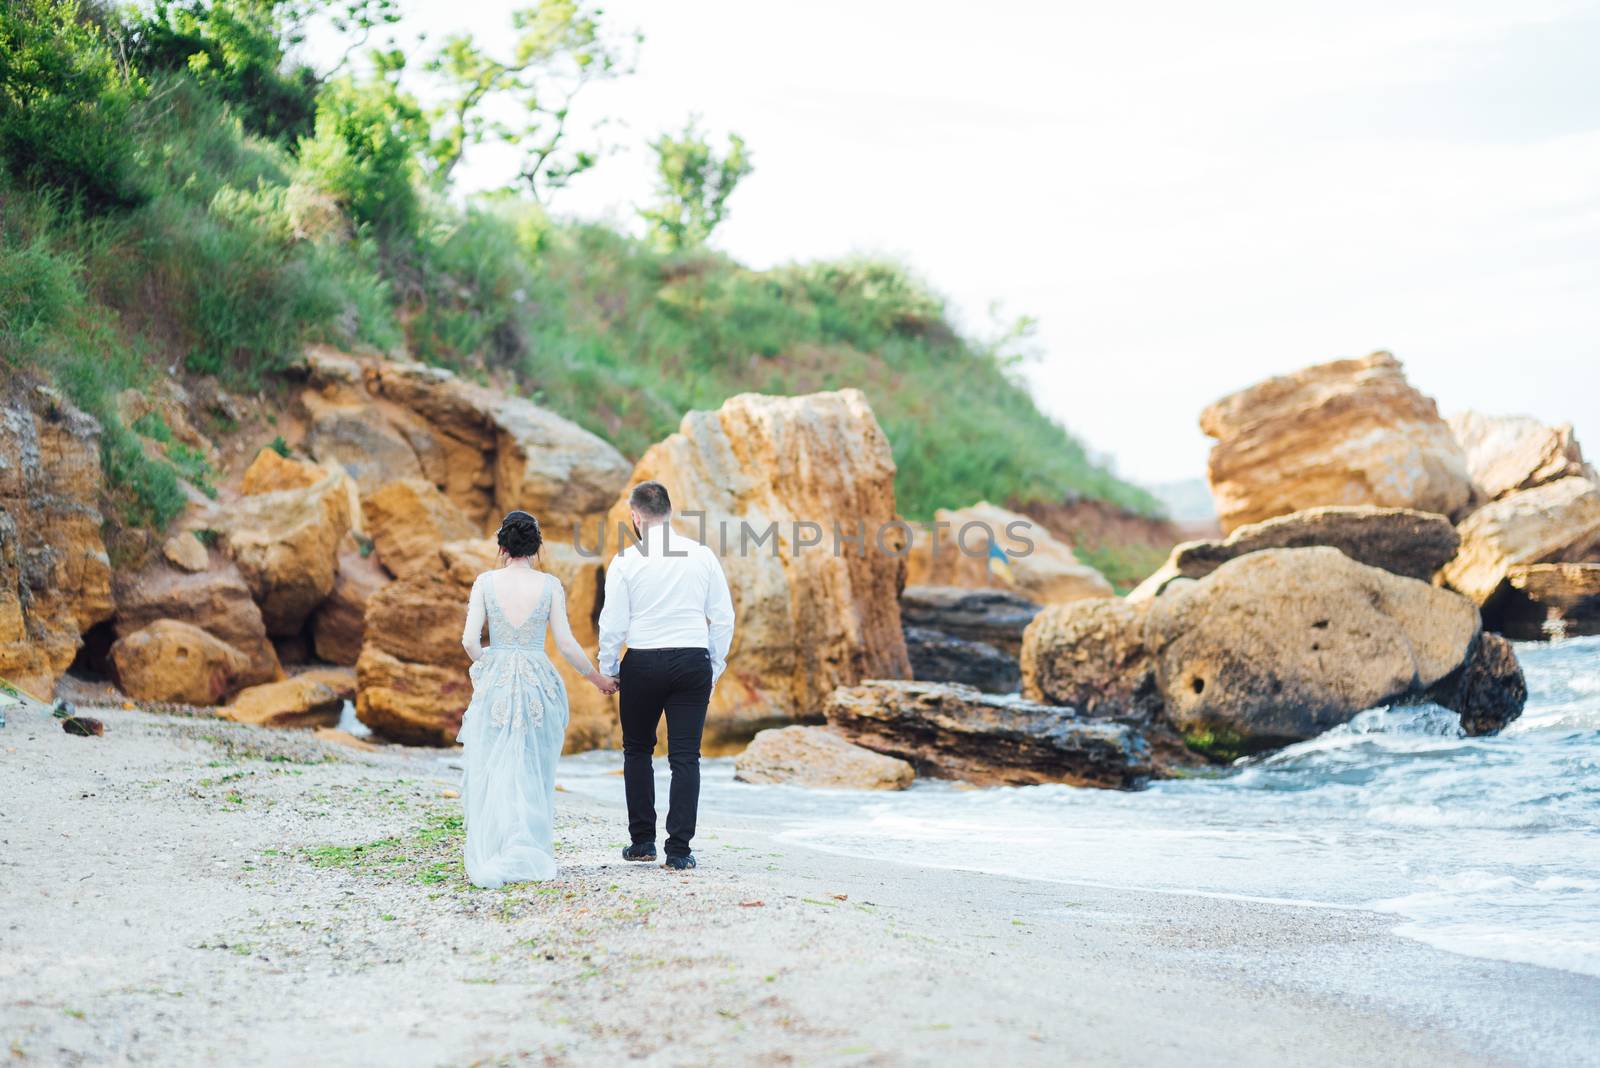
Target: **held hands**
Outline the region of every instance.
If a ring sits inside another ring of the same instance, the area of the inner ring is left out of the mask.
[[[599,689],[601,693],[608,695],[616,694],[619,689],[619,684],[616,678],[602,675],[597,671],[591,671],[586,678]]]

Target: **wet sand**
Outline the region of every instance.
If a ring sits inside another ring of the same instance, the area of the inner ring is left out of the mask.
[[[373,753],[219,721],[104,709],[105,738],[69,737],[43,715],[14,710],[0,741],[0,1044],[17,1064],[613,1065],[784,1064],[1573,1065],[1600,1063],[1600,981],[1565,972],[1458,957],[1392,935],[1393,918],[1362,912],[1054,884],[841,857],[794,846],[728,812],[703,812],[694,874],[623,863],[621,780],[610,802],[558,793],[559,880],[486,892],[463,881],[455,774],[437,752],[394,748]]]

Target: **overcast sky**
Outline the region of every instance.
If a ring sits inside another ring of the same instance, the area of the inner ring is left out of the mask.
[[[1446,414],[1465,407],[1572,422],[1600,455],[1600,3],[1353,0],[1337,3],[1053,2],[612,0],[605,18],[646,34],[635,75],[585,92],[583,114],[625,119],[610,135],[640,147],[611,157],[555,200],[556,211],[626,222],[651,188],[646,139],[698,112],[710,131],[738,130],[749,142],[756,165],[713,243],[753,266],[866,252],[898,257],[948,298],[968,331],[991,331],[990,305],[1039,318],[1038,359],[1027,371],[1041,404],[1126,475],[1148,481],[1201,476],[1208,446],[1195,421],[1206,402],[1265,377],[1324,360],[1390,348]],[[411,2],[407,25],[441,33],[458,26],[503,39],[512,2],[477,0],[472,5]],[[469,187],[507,182],[506,158],[481,150],[462,166]]]

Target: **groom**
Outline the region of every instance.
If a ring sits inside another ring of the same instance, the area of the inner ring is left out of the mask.
[[[718,559],[708,547],[670,528],[671,504],[666,487],[655,481],[637,484],[629,497],[630,515],[639,542],[621,550],[607,569],[603,607],[599,619],[599,670],[618,684],[631,844],[622,853],[626,861],[653,862],[656,858],[655,790],[651,758],[660,717],[665,713],[671,782],[664,867],[684,872],[697,866],[689,845],[694,835],[698,802],[700,744],[711,692],[724,667],[733,632],[734,614],[729,588]],[[625,643],[628,652],[619,665],[618,658]]]

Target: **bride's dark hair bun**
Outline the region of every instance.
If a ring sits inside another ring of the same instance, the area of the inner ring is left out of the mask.
[[[508,513],[502,521],[497,536],[498,545],[512,558],[531,557],[539,551],[543,539],[538,520],[531,514],[519,510]]]

